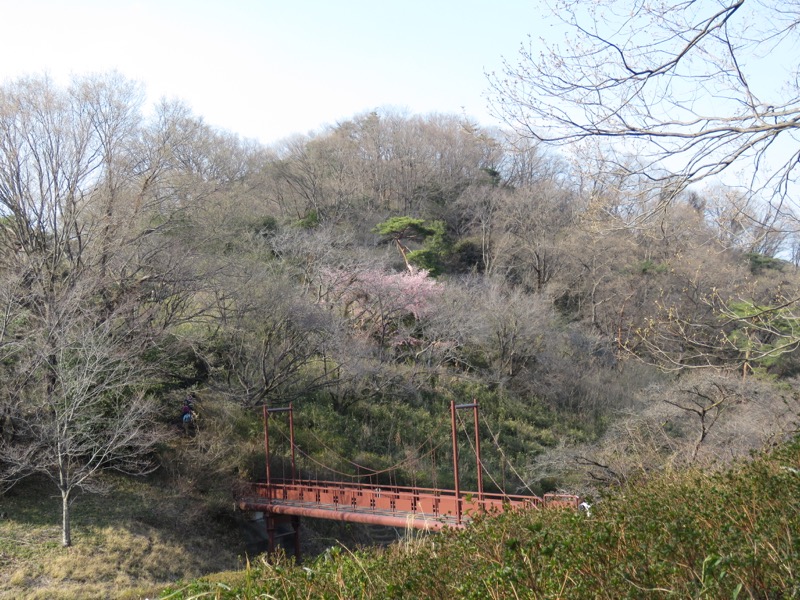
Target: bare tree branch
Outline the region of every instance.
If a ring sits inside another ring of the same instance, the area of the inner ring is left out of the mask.
[[[649,3],[634,7],[612,0],[587,5],[569,0],[552,6],[554,17],[571,33],[563,46],[553,44],[546,53],[536,54],[532,45],[521,49],[517,63],[507,61],[502,73],[490,74],[494,111],[522,134],[555,144],[570,144],[584,140],[607,140],[639,157],[638,165],[632,164],[629,174],[643,173],[661,181],[679,182],[679,188],[734,170],[750,175],[750,193],[758,193],[779,211],[789,196],[797,165],[797,133],[800,126],[800,102],[796,64],[790,59],[800,17],[796,10],[774,1],[680,2]],[[786,77],[783,87],[761,74],[777,65],[783,66]]]

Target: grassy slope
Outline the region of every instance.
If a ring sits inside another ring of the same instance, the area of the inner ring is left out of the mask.
[[[185,586],[172,586],[162,597],[173,599],[209,594],[216,598],[475,598],[800,598],[800,440],[721,476],[693,473],[664,475],[615,494],[597,505],[590,516],[552,510],[490,518],[460,534],[425,537],[380,551],[330,553],[298,569],[288,559],[271,564],[261,561],[244,572],[225,573]]]
[[[107,478],[113,489],[107,496],[79,495],[73,505],[72,548],[60,547],[60,497],[50,482],[27,480],[0,498],[0,533],[0,599],[154,598],[164,586],[208,574],[242,568],[246,561],[247,544],[235,519],[230,483],[237,477],[257,477],[240,470],[251,468],[257,473],[263,468],[262,437],[259,421],[209,397],[200,406],[203,426],[201,435],[184,439],[179,428],[161,453],[162,470],[148,479]],[[329,523],[304,520],[303,545],[305,554],[318,552],[340,540],[352,547],[370,540],[369,532],[355,526],[335,527]],[[180,398],[165,402],[166,418],[174,417],[174,406],[180,406]]]
[[[177,580],[194,578],[212,572],[240,567],[244,549],[236,524],[222,511],[215,512],[208,509],[208,498],[186,488],[178,489],[159,476],[148,481],[115,479],[113,492],[103,496],[79,496],[73,507],[73,547],[65,549],[60,546],[60,500],[55,489],[41,482],[27,482],[0,499],[0,510],[9,516],[0,522],[0,598],[28,599],[79,598],[127,598],[154,597],[164,586]]]
[[[162,474],[147,481],[115,479],[116,489],[108,496],[81,496],[74,505],[73,548],[60,548],[59,501],[52,487],[30,481],[0,499],[0,512],[9,515],[0,521],[0,598],[153,598],[170,585],[164,596],[176,598],[209,593],[220,598],[295,597],[573,598],[676,597],[745,597],[800,597],[800,588],[794,582],[800,569],[800,445],[800,440],[725,476],[708,476],[701,473],[671,474],[627,489],[598,503],[591,517],[559,512],[506,515],[477,524],[462,534],[417,537],[383,551],[350,552],[343,546],[297,569],[288,561],[270,565],[258,560],[243,572],[245,547],[232,516],[229,491],[212,485],[223,477],[200,477],[205,468],[201,453],[217,456],[197,440],[175,439]],[[188,585],[174,583],[206,576]],[[314,540],[304,535],[304,547]]]

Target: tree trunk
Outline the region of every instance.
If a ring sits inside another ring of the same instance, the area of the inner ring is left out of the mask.
[[[70,491],[62,489],[62,547],[71,547],[70,511]]]

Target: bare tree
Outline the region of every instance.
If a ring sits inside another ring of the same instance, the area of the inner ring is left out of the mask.
[[[98,327],[93,326],[90,319],[76,318],[79,307],[73,306],[71,311],[62,311],[50,330],[40,333],[47,336],[47,342],[35,336],[28,340],[29,352],[24,363],[29,381],[39,381],[38,387],[26,386],[26,402],[18,404],[13,436],[0,438],[0,460],[8,467],[6,477],[38,472],[49,478],[59,490],[62,502],[62,545],[71,546],[71,507],[76,491],[102,492],[104,487],[97,478],[104,471],[113,470],[132,475],[142,475],[158,467],[153,455],[157,444],[163,439],[157,420],[157,405],[146,395],[149,373],[137,358],[141,349],[132,344],[130,339],[115,332],[111,321],[106,321]]]
[[[707,367],[739,369],[744,377],[758,368],[769,368],[800,348],[800,329],[795,309],[798,298],[795,292],[790,296],[778,286],[774,289],[767,289],[769,297],[752,285],[737,285],[724,290],[714,287],[713,280],[695,275],[684,279],[684,288],[668,293],[662,293],[656,304],[654,312],[636,332],[635,339],[639,356],[648,356],[666,370],[677,371]]]
[[[545,345],[553,309],[550,300],[542,295],[529,295],[502,282],[494,283],[476,277],[463,280],[460,286],[447,286],[436,300],[430,319],[425,328],[426,338],[430,341],[421,348],[420,356],[425,356],[432,365],[446,364],[461,372],[478,372],[493,384],[509,385],[525,378],[526,374],[530,374]]]
[[[643,175],[672,191],[661,199],[666,202],[691,183],[725,174],[731,184],[741,184],[747,196],[754,194],[771,203],[770,211],[747,215],[764,228],[793,209],[785,201],[791,196],[800,152],[796,141],[800,118],[800,90],[792,48],[796,42],[800,12],[796,5],[770,0],[728,0],[721,2],[687,2],[627,3],[603,0],[587,7],[585,3],[569,0],[553,6],[553,15],[569,30],[565,42],[549,44],[549,49],[540,55],[532,44],[521,48],[518,63],[507,62],[503,73],[490,75],[496,112],[523,134],[557,144],[592,141],[605,144],[609,156],[638,156],[637,162],[617,161],[631,175]],[[779,80],[762,74],[777,73]]]
[[[722,378],[705,381],[701,380],[687,388],[678,389],[674,397],[666,396],[664,402],[696,417],[697,429],[697,435],[691,451],[689,462],[694,463],[702,446],[711,430],[723,412],[734,403],[744,401],[738,392]]]
[[[634,200],[632,215],[621,222],[639,227],[654,222],[668,204],[676,204],[692,184],[704,200],[705,219],[716,227],[719,242],[740,251],[771,257],[780,251],[790,231],[798,227],[793,198],[800,150],[797,141],[800,99],[797,66],[789,49],[797,41],[798,7],[769,0],[730,0],[722,2],[668,2],[633,4],[604,0],[590,6],[569,0],[554,6],[553,16],[567,29],[567,38],[539,56],[531,46],[522,48],[517,63],[507,62],[502,75],[491,75],[495,110],[521,134],[544,142],[569,147],[574,157],[595,151],[604,159],[605,173],[619,172],[618,195]],[[751,362],[768,360],[796,349],[795,322],[797,291],[789,284],[771,297],[755,295],[744,285],[697,293],[691,304],[659,299],[662,314],[651,321],[664,336],[660,340],[648,324],[638,340],[677,369],[700,365],[741,367],[746,373]],[[711,187],[712,195],[700,191],[700,183]],[[729,188],[721,193],[720,180]]]
[[[495,221],[498,225],[494,238],[494,254],[493,261],[496,272],[502,273],[508,281],[519,285],[528,290],[542,292],[553,277],[563,266],[564,261],[562,244],[559,243],[566,235],[569,226],[574,224],[573,211],[568,192],[551,182],[540,182],[533,187],[516,190],[514,194],[505,197],[506,201],[497,212]]]
[[[287,278],[261,265],[240,261],[235,272],[220,278],[218,285],[226,291],[219,296],[218,310],[220,327],[213,350],[204,358],[215,367],[219,375],[214,381],[221,391],[230,396],[243,406],[250,407],[277,401],[287,401],[322,388],[329,384],[330,375],[324,367],[326,358],[326,346],[335,327],[327,312],[302,296],[302,291],[288,282]]]

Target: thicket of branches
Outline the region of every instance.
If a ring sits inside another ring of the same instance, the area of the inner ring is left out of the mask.
[[[375,469],[413,454],[423,440],[441,435],[436,420],[451,399],[478,399],[486,416],[484,433],[506,451],[486,450],[487,465],[504,473],[509,459],[524,478],[512,485],[540,490],[549,485],[536,456],[569,443],[596,443],[621,413],[663,404],[677,410],[672,449],[662,445],[658,452],[697,461],[720,425],[720,412],[755,396],[737,387],[766,376],[792,381],[798,370],[794,299],[798,297],[797,265],[786,259],[788,237],[765,245],[763,223],[743,217],[741,194],[726,188],[676,191],[672,180],[636,178],[603,162],[574,164],[525,137],[483,129],[461,117],[375,112],[266,148],[215,130],[179,103],[162,102],[146,117],[137,85],[113,74],[77,79],[65,89],[42,77],[19,80],[0,87],[0,467],[5,488],[35,471],[50,477],[63,495],[64,544],[69,544],[69,506],[77,489],[93,489],[105,469],[142,474],[158,466],[155,451],[174,415],[168,402],[193,388],[240,409],[294,402],[322,438]],[[403,477],[419,481],[437,477],[427,458],[414,456]],[[681,373],[704,367],[714,374],[690,381],[661,374],[656,368]],[[583,460],[604,476],[617,471],[598,454]],[[764,431],[792,428],[792,418],[784,416]],[[645,201],[667,198],[656,214]],[[748,437],[741,450],[758,442]]]

